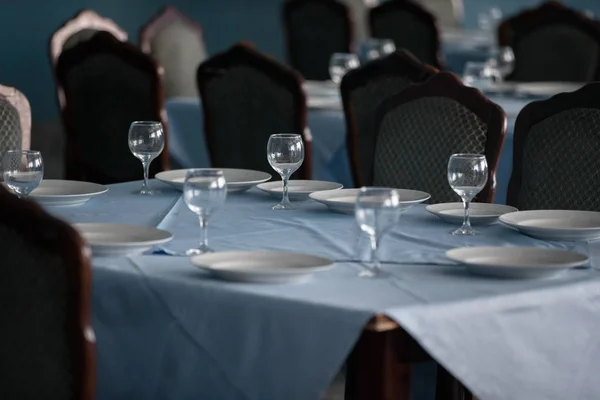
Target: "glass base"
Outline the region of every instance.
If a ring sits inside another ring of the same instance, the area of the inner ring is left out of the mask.
[[[477,230],[476,230],[469,226],[461,226],[461,227],[450,232],[453,236],[454,235],[472,236],[481,234],[481,232]]]
[[[290,203],[284,204],[286,203],[280,203],[271,207],[274,210],[294,210],[298,209],[298,207]]]
[[[161,192],[160,190],[152,189],[142,189],[133,193],[135,194],[149,196],[160,194]]]
[[[212,253],[215,251],[214,250],[208,247],[198,247],[200,248],[195,248],[187,250],[185,253],[188,256],[202,255],[203,254]]]

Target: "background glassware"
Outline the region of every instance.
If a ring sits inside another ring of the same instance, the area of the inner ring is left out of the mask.
[[[355,214],[356,220],[361,230],[369,235],[370,241],[370,262],[372,265],[371,269],[364,270],[358,275],[362,277],[374,277],[380,274],[381,270],[377,252],[381,238],[396,225],[400,217],[400,199],[397,190],[386,188],[375,188],[363,187],[358,194],[355,207]]]
[[[360,62],[358,56],[352,53],[334,53],[331,57],[330,61],[329,70],[331,79],[334,83],[339,84],[346,73],[352,69],[358,68],[360,66]]]
[[[148,182],[149,167],[152,161],[163,151],[165,142],[163,128],[161,122],[149,121],[137,121],[132,123],[129,130],[128,141],[130,150],[136,158],[140,159],[142,163],[144,171],[144,179],[142,187],[139,194],[144,195],[152,195],[160,192],[159,191],[149,189]]]
[[[3,178],[6,185],[20,198],[26,198],[40,183],[43,178],[44,168],[42,155],[39,151],[23,150],[9,150],[4,155],[2,160],[3,174]]]
[[[210,215],[224,204],[227,196],[227,184],[222,170],[200,169],[191,169],[187,171],[184,183],[183,196],[185,203],[191,211],[198,215],[201,232],[199,247],[187,250],[186,255],[196,255],[214,251],[208,247],[207,226],[207,220]]]
[[[493,69],[488,63],[482,62],[466,62],[463,75],[463,83],[467,86],[473,87],[483,91],[487,90],[493,85],[495,81],[499,80],[498,71]]]
[[[288,196],[288,181],[291,175],[302,165],[304,158],[304,149],[302,137],[298,134],[274,134],[270,136],[267,146],[267,156],[270,166],[281,175],[283,184],[283,191],[281,203],[272,207],[275,210],[284,210],[297,208],[290,203]]]
[[[393,40],[389,39],[371,39],[364,41],[361,45],[361,55],[363,60],[368,61],[380,58],[392,53],[396,50]]]
[[[470,202],[486,185],[488,177],[488,168],[486,159],[484,155],[474,154],[454,154],[449,159],[447,175],[450,186],[461,198],[463,202],[465,210],[463,225],[459,228],[451,232],[454,235],[475,235],[481,233],[472,228],[470,224],[469,211]]]
[[[495,47],[490,50],[490,58],[488,62],[489,66],[495,69],[497,72],[493,74],[497,79],[503,80],[509,75],[513,72],[514,68],[515,60],[515,56],[513,51],[511,47]]]

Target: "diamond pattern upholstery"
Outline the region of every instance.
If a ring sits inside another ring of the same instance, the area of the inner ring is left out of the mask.
[[[459,201],[458,197],[450,187],[447,180],[447,162],[453,153],[475,153],[484,154],[487,137],[487,126],[481,119],[467,108],[453,99],[442,97],[424,97],[400,105],[390,111],[382,118],[378,133],[375,150],[374,175],[374,185],[421,190],[431,193],[430,203]]]
[[[600,110],[589,108],[574,108],[551,116],[537,123],[531,127],[525,139],[522,157],[522,165],[521,184],[517,199],[517,207],[522,210],[535,209],[568,209],[600,211]]]
[[[330,79],[329,66],[331,55],[337,52],[345,53],[350,51],[350,25],[349,12],[344,4],[331,0],[325,1],[311,1],[301,0],[287,4],[288,10],[286,24],[291,65],[308,80],[326,80]],[[335,3],[334,7],[329,3]]]
[[[69,292],[65,266],[60,258],[38,246],[33,246],[16,232],[5,225],[0,225],[0,312],[4,322],[0,334],[0,374],[2,381],[0,388],[0,399],[55,400],[74,399],[74,374],[69,344],[69,335],[67,321],[67,300],[73,294]]]
[[[22,148],[22,134],[19,111],[7,101],[0,98],[0,159],[7,150],[18,150]]]

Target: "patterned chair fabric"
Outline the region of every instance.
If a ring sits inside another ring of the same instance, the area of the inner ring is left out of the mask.
[[[389,0],[371,9],[369,13],[369,19],[371,34],[374,38],[392,39],[397,48],[403,48],[408,50],[412,53],[422,62],[441,69],[441,62],[439,58],[440,46],[439,34],[435,16],[411,0]]]
[[[470,153],[485,154],[489,165],[489,176],[488,183],[478,198],[479,201],[492,201],[495,182],[495,171],[504,137],[506,118],[500,108],[483,97],[480,93],[461,86],[457,78],[450,74],[442,73],[419,85],[413,85],[390,99],[380,107],[373,170],[373,186],[380,186],[422,190],[431,194],[430,203],[459,201],[459,198],[450,187],[447,180],[447,167],[450,156],[455,153]]]
[[[307,80],[326,80],[330,79],[329,64],[332,54],[337,52],[344,53],[352,52],[353,27],[350,17],[350,12],[347,6],[335,0],[288,0],[284,6],[284,16],[287,39],[288,53],[291,66],[302,74]]]
[[[22,149],[22,131],[19,111],[8,101],[0,97],[0,160],[6,151],[11,150],[18,150]]]
[[[513,161],[513,171],[508,191],[507,202],[522,210],[543,209],[567,209],[600,211],[600,96],[598,96],[600,84],[594,82],[576,92],[561,94],[545,101],[530,104],[521,111],[515,127],[515,157]]]
[[[303,133],[305,129],[306,113],[305,98],[301,87],[300,78],[292,71],[244,45],[236,45],[227,52],[217,55],[199,66],[197,79],[203,105],[206,125],[205,129],[213,166],[218,167],[253,169],[273,173],[265,155],[268,138],[272,133]],[[308,153],[300,173],[308,168]]]
[[[352,162],[354,181],[357,186],[371,185],[373,181],[373,166],[376,137],[376,112],[379,106],[389,97],[402,91],[411,83],[424,81],[436,73],[434,69],[426,67],[405,50],[400,50],[384,58],[378,59],[350,72],[344,76],[341,86],[347,129],[347,141],[350,158]]]
[[[560,81],[587,82],[600,78],[600,25],[577,11],[568,8],[558,3],[549,2],[536,9],[526,11],[503,22],[499,28],[499,40],[501,45],[513,47],[515,55],[515,69],[508,79],[518,81]]]
[[[104,184],[136,180],[144,178],[141,162],[131,154],[128,144],[128,132],[131,122],[140,120],[161,121],[161,111],[163,100],[158,68],[150,58],[129,44],[120,42],[105,32],[99,32],[91,39],[63,52],[57,67],[58,80],[65,92],[67,104],[64,113],[68,137],[67,151],[72,161],[67,167],[67,175]],[[165,169],[160,157],[151,163],[150,174],[152,175]]]

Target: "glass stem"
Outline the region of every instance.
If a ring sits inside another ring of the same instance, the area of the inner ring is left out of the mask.
[[[288,194],[288,186],[289,176],[285,175],[287,176],[282,176],[283,188],[282,200],[281,203],[286,205],[290,203],[289,201]]]
[[[200,249],[204,249],[208,248],[207,226],[206,222],[206,218],[202,215],[199,216],[200,234],[200,243],[199,247]]]
[[[372,269],[374,274],[377,274],[380,270],[380,262],[377,255],[378,244],[379,241],[376,235],[370,235],[370,260],[373,266]]]
[[[149,171],[150,161],[143,161],[142,160],[144,177],[142,191],[147,191],[149,187],[148,185],[148,181]]]
[[[469,229],[471,228],[470,219],[470,204],[471,200],[469,199],[463,199],[464,209],[465,210],[464,215],[463,228],[467,228]]]

